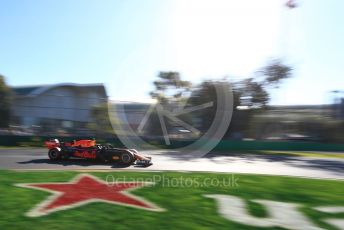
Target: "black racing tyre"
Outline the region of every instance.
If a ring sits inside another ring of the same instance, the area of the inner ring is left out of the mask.
[[[128,151],[127,153],[127,151],[122,153],[121,152],[120,159],[120,163],[125,165],[129,165],[133,163],[135,160],[134,155]]]
[[[51,149],[50,149],[48,153],[49,159],[53,161],[56,161],[61,159],[61,151],[55,148]]]

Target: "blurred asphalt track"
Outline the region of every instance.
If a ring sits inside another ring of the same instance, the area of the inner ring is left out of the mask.
[[[42,170],[124,170],[161,171],[167,170],[186,171],[198,171],[236,173],[244,173],[293,176],[332,179],[344,179],[344,159],[334,158],[323,158],[292,156],[253,155],[243,154],[234,154],[230,156],[217,155],[216,153],[211,153],[201,158],[194,158],[185,154],[178,153],[170,151],[144,151],[140,153],[144,155],[152,156],[154,165],[146,168],[133,165],[128,167],[124,167],[115,163],[111,163],[107,164],[80,159],[72,159],[55,162],[49,161],[47,154],[47,149],[43,148],[4,148],[0,150],[0,169],[10,169],[29,170],[33,169]]]

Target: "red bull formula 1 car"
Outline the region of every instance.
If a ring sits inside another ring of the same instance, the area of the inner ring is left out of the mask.
[[[49,149],[48,154],[50,160],[55,161],[62,159],[67,159],[71,157],[76,158],[89,159],[96,160],[100,160],[104,162],[117,162],[124,165],[129,165],[133,164],[145,166],[152,166],[151,157],[142,156],[134,149],[119,148],[115,148],[109,144],[104,145],[98,144],[97,145],[95,140],[81,140],[69,142],[61,142],[57,139],[45,141],[45,146]]]

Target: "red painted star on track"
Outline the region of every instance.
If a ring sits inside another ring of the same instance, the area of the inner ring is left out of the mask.
[[[70,182],[64,183],[39,183],[17,184],[17,186],[42,190],[54,193],[48,199],[40,203],[27,213],[26,215],[32,217],[46,215],[56,211],[69,209],[92,202],[103,202],[148,210],[153,211],[164,211],[154,204],[134,195],[129,193],[129,191],[145,186],[153,184],[152,182],[117,182],[109,185],[106,182],[99,179],[88,174],[80,174]]]

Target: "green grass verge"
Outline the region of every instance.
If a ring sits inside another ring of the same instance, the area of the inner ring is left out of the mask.
[[[252,215],[261,216],[266,215],[266,210],[256,203],[249,201],[253,199],[264,199],[278,201],[299,203],[303,205],[301,211],[320,227],[327,229],[335,229],[320,220],[325,217],[344,217],[344,214],[331,215],[315,211],[312,207],[323,205],[344,205],[343,195],[344,187],[344,181],[323,180],[270,176],[234,174],[237,179],[237,186],[228,186],[227,181],[233,177],[229,174],[209,173],[149,172],[98,172],[90,173],[104,180],[110,178],[125,178],[125,180],[147,180],[159,177],[164,177],[164,182],[159,182],[155,186],[141,188],[132,192],[132,193],[148,200],[167,210],[163,212],[153,212],[127,207],[102,203],[93,203],[67,210],[55,212],[46,216],[31,218],[24,215],[30,209],[47,198],[51,193],[13,186],[17,183],[62,182],[70,181],[79,172],[28,171],[30,172],[0,171],[0,223],[1,229],[134,229],[256,229],[252,226],[242,225],[225,219],[218,214],[216,204],[214,200],[202,196],[206,194],[228,194],[237,196],[247,201]],[[204,182],[206,178],[222,183],[217,185]],[[186,184],[186,180],[199,181],[194,185]]]

